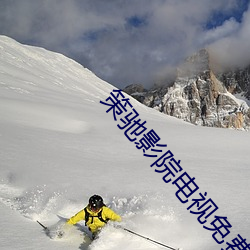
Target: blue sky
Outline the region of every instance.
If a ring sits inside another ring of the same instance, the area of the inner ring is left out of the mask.
[[[227,12],[225,13],[223,12],[223,8],[221,11],[220,9],[215,11],[211,14],[211,18],[207,20],[206,28],[209,29],[215,28],[218,26],[222,26],[225,21],[233,17],[238,23],[240,23],[242,22],[243,14],[248,10],[249,0],[239,0],[236,6],[236,8],[232,8],[232,9],[228,14]]]
[[[46,0],[42,1],[24,0],[0,0],[0,34],[9,36],[20,42],[43,47],[50,50],[62,53],[76,60],[92,71],[101,78],[120,88],[132,83],[141,83],[148,87],[157,82],[166,81],[173,69],[185,58],[202,48],[209,48],[218,61],[226,65],[250,63],[249,53],[250,49],[250,19],[249,0],[133,0]]]

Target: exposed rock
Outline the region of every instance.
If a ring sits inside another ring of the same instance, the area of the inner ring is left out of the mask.
[[[132,85],[128,85],[124,90],[124,92],[125,92],[130,95],[136,93],[142,93],[146,91],[144,88],[145,87],[141,84],[130,84]]]
[[[132,96],[137,100],[138,100],[138,101],[143,103],[145,98],[144,96],[147,91],[142,84],[130,84],[132,85],[128,85],[123,91],[128,94]]]
[[[243,93],[241,94],[249,100],[250,100],[250,66],[249,66],[244,69],[240,69],[228,70],[226,72],[219,74],[218,72],[218,79],[224,83],[229,92],[234,94],[239,93]]]
[[[234,93],[244,93],[245,97],[250,96],[249,84],[250,78],[250,67],[245,70],[231,72],[215,75],[210,66],[209,54],[207,50],[203,49],[194,55],[188,58],[177,70],[177,76],[173,84],[169,86],[156,87],[148,91],[141,86],[130,88],[137,91],[129,93],[134,97],[146,105],[156,109],[168,115],[174,116],[191,123],[198,125],[217,127],[241,129],[248,129],[250,126],[250,110],[246,102],[233,96]]]

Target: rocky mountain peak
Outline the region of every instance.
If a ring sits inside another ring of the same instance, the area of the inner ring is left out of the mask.
[[[193,77],[197,75],[201,75],[206,73],[206,72],[210,70],[210,65],[209,54],[207,50],[206,49],[202,49],[193,55],[187,58],[177,69],[177,77]]]
[[[197,125],[216,127],[244,129],[250,128],[250,109],[245,101],[237,98],[232,94],[239,93],[245,94],[249,92],[245,88],[249,87],[250,74],[246,69],[238,72],[229,72],[217,74],[213,71],[208,50],[203,49],[189,57],[178,67],[175,81],[170,85],[155,87],[148,91],[137,86],[136,92],[125,90],[128,93],[141,102],[148,106],[156,109],[168,115],[174,116]],[[130,86],[130,90],[133,88]]]

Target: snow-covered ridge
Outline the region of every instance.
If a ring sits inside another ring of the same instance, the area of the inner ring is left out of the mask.
[[[36,94],[31,90],[36,90],[38,89],[33,87],[41,85],[42,88],[51,90],[51,85],[55,87],[57,91],[62,91],[69,90],[77,93],[82,92],[94,97],[99,98],[99,95],[105,93],[104,85],[107,89],[109,84],[96,77],[99,80],[94,84],[89,84],[88,79],[94,78],[94,74],[90,71],[74,61],[66,57],[61,54],[48,51],[42,48],[24,45],[21,44],[7,37],[0,36],[1,74],[1,84],[4,85],[8,83],[8,74],[11,76],[14,70],[14,77],[22,79],[22,86],[15,86],[13,81],[11,86],[7,86],[17,92],[23,92],[27,94],[29,93]],[[113,88],[110,84],[109,88]]]
[[[46,237],[36,220],[40,220],[50,227],[59,221],[58,215],[67,218],[80,210],[87,204],[89,196],[96,193],[102,195],[106,204],[123,217],[122,225],[134,231],[174,247],[180,247],[184,250],[213,250],[219,247],[212,238],[212,233],[203,229],[195,215],[191,215],[175,196],[176,188],[163,182],[161,174],[155,172],[150,166],[152,159],[144,157],[142,152],[136,149],[135,145],[127,140],[123,131],[119,129],[111,113],[106,113],[106,106],[100,104],[100,100],[105,101],[113,89],[111,85],[103,81],[77,63],[59,54],[39,48],[22,45],[9,38],[0,36],[0,45],[0,196],[1,225],[0,248],[5,249],[63,249],[102,250],[161,249],[160,247],[109,226],[103,230],[98,240],[91,245],[84,235],[84,222],[73,228],[64,240],[52,240]],[[131,99],[133,106],[138,112],[142,120],[146,120],[148,128],[155,130],[161,139],[181,162],[183,169],[196,178],[202,192],[207,191],[220,208],[220,214],[228,217],[233,226],[229,241],[239,233],[244,237],[249,236],[249,224],[246,218],[249,210],[249,134],[239,131],[217,130],[192,126],[172,117],[166,116]]]
[[[52,106],[48,103],[56,103],[63,100],[67,103],[67,94],[70,93],[77,98],[81,98],[82,103],[87,102],[98,102],[100,98],[108,95],[107,90],[113,88],[112,86],[98,78],[90,71],[84,68],[74,61],[60,54],[51,52],[41,48],[22,45],[10,38],[1,36],[0,43],[0,70],[1,76],[0,80],[1,94],[1,108],[2,112],[8,108],[8,114],[3,115],[1,119],[10,121],[12,120],[24,125],[66,132],[79,133],[89,129],[89,124],[84,119],[72,118],[73,111],[67,107],[63,110],[55,105]],[[97,78],[96,84],[91,84],[91,78]]]

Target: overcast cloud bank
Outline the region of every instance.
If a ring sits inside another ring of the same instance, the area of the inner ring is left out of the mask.
[[[105,80],[121,88],[131,83],[142,83],[148,87],[154,82],[164,80],[168,72],[185,58],[200,49],[209,46],[220,62],[227,64],[235,63],[246,64],[250,62],[249,50],[250,26],[250,19],[249,0],[208,0],[182,0],[178,1],[170,0],[141,1],[137,0],[130,1],[74,0],[70,1],[62,0],[33,1],[31,0],[15,1],[1,0],[0,5],[0,33],[11,37],[23,43],[40,46],[55,51],[60,52],[76,60]]]

